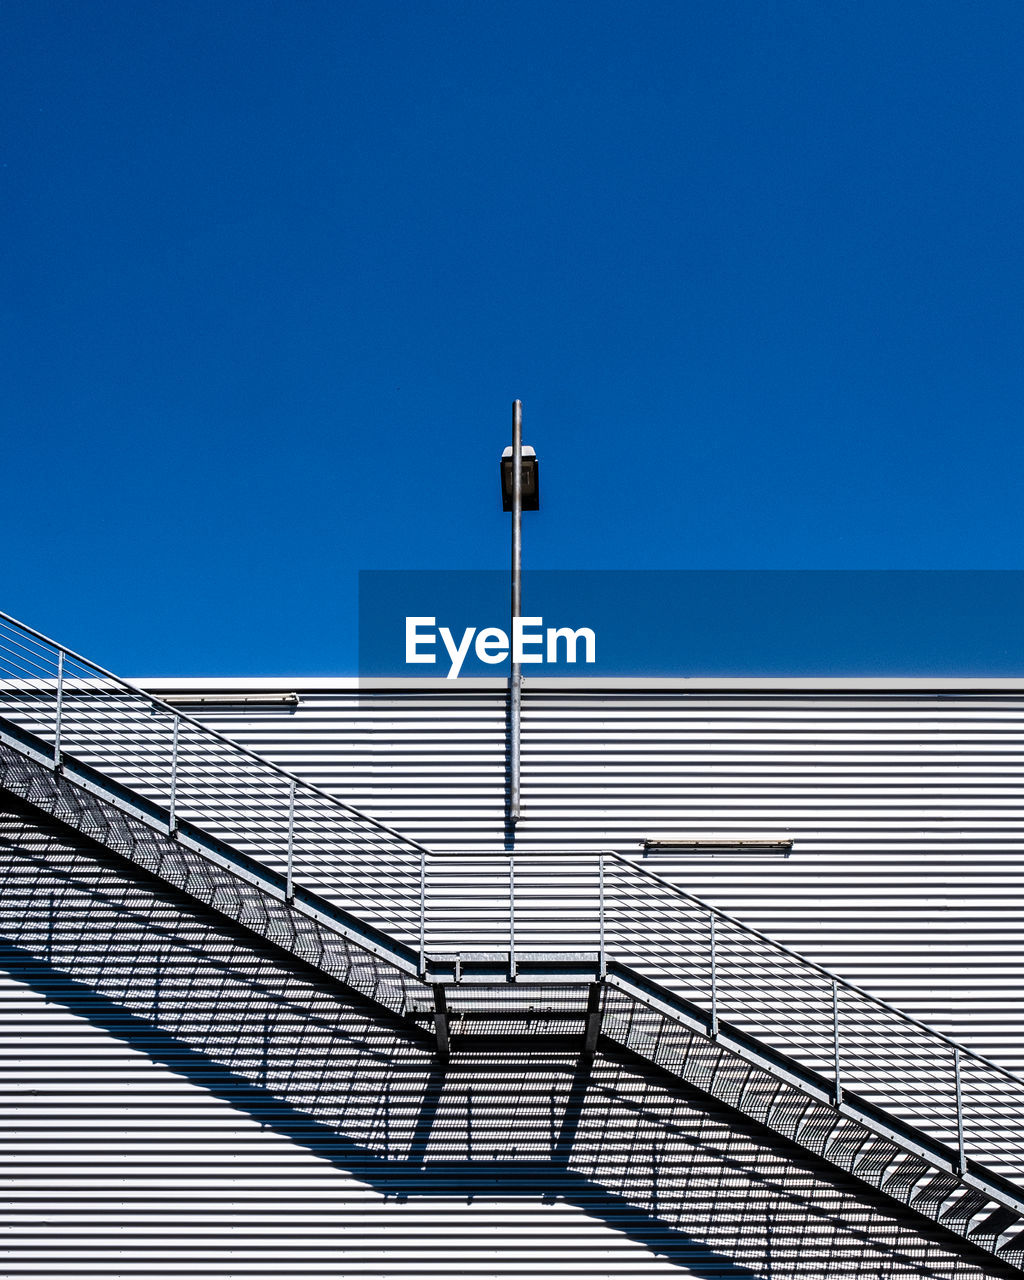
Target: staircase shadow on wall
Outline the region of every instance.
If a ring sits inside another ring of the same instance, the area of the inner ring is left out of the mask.
[[[457,1050],[447,1064],[436,1061],[430,1042],[359,996],[326,984],[259,941],[82,838],[19,807],[0,818],[0,959],[14,977],[69,1010],[396,1201],[529,1199],[573,1204],[697,1277],[943,1276],[975,1277],[983,1273],[883,1210],[866,1204],[815,1160],[776,1148],[695,1091],[644,1070],[625,1056],[600,1055],[591,1068],[565,1052]]]

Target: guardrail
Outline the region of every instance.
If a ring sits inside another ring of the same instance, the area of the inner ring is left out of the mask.
[[[1006,1176],[1024,1175],[1024,1081],[1006,1069],[753,928],[616,853],[601,854],[603,887],[602,936],[614,955],[710,1010],[712,1030],[721,1018],[833,1081],[833,1100],[839,1104],[847,1090],[923,1130],[956,1152],[961,1174],[970,1155]]]
[[[615,960],[709,1012],[712,1034],[723,1020],[831,1081],[833,1100],[840,1104],[847,1090],[921,1130],[955,1152],[962,1172],[969,1156],[1010,1178],[1024,1176],[1024,1079],[616,851],[475,849],[432,855],[422,928],[432,953],[455,959],[463,950],[502,949],[513,977],[522,958],[533,952],[594,951],[601,976]],[[472,948],[457,944],[471,934]]]
[[[69,753],[168,810],[170,833],[185,818],[283,875],[290,894],[297,880],[337,905],[414,947],[420,946],[421,903],[428,849],[340,800],[7,615],[0,613],[0,714],[51,744],[54,768]]]
[[[970,1157],[1008,1178],[1024,1176],[1024,1080],[613,850],[550,854],[503,850],[433,855],[430,850],[6,615],[0,613],[0,714],[52,745],[54,768],[70,753],[165,808],[170,832],[185,818],[284,875],[289,895],[297,882],[417,950],[423,974],[429,957],[495,948],[505,952],[510,979],[525,953],[567,950],[595,952],[600,976],[614,958],[709,1011],[712,1035],[721,1019],[832,1080],[835,1102],[848,1090],[916,1126],[957,1153],[961,1171]]]

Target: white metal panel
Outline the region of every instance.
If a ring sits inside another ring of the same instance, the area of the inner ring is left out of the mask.
[[[517,848],[609,847],[642,855],[643,840],[729,833],[793,838],[792,853],[647,854],[646,864],[926,1020],[1012,1065],[1024,1065],[1024,695],[1016,682],[894,686],[892,680],[783,688],[751,681],[718,690],[675,682],[628,685],[528,682],[523,707],[523,817],[516,834]],[[408,685],[374,689],[326,684],[318,690],[305,682],[295,709],[196,708],[195,714],[434,848],[501,846],[505,839],[506,702],[500,687]]]
[[[314,982],[266,947],[50,824],[9,816],[0,819],[0,1265],[4,1277],[145,1277],[156,1280],[266,1276],[509,1277],[732,1276],[814,1277],[837,1274],[975,1278],[978,1270],[778,1152],[626,1063],[599,1059],[592,1074],[580,1071],[575,1055],[514,1051],[463,1053],[443,1069],[398,1026]]]

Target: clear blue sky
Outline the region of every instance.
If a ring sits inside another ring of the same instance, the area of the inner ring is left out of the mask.
[[[356,669],[358,569],[501,568],[507,561],[508,520],[497,503],[497,457],[508,440],[511,399],[524,399],[526,436],[542,456],[544,508],[526,526],[527,563],[544,568],[1023,568],[1024,374],[1024,5],[1013,3],[584,2],[161,0],[4,0],[0,6],[3,486],[2,608],[126,674],[350,673]]]

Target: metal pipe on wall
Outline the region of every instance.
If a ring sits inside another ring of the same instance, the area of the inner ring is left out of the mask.
[[[521,617],[522,521],[522,405],[520,400],[514,400],[512,412],[513,437],[512,472],[512,539],[511,562],[511,635],[513,643],[510,655],[510,776],[509,821],[513,824],[519,820],[521,808],[520,744],[522,665],[516,660],[515,645],[516,620]]]

